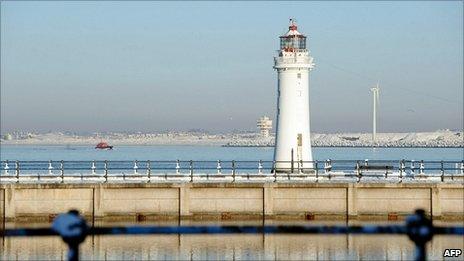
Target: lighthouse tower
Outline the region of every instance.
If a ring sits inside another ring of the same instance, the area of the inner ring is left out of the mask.
[[[309,91],[309,73],[314,67],[313,59],[306,47],[306,37],[297,31],[297,26],[291,18],[288,32],[284,35],[280,37],[280,50],[278,50],[278,55],[274,59],[275,63],[274,67],[277,71],[278,75],[278,88],[277,123],[275,149],[274,153],[275,167],[275,172],[310,172],[313,167],[312,158],[310,135]]]

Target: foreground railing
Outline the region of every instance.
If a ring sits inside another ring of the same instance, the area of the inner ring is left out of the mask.
[[[405,180],[433,180],[437,182],[452,181],[462,181],[464,177],[464,161],[425,161],[403,160],[396,161],[384,160],[337,160],[315,161],[215,161],[139,161],[1,161],[0,182],[18,182],[25,181],[56,182],[93,180],[95,182],[106,182],[110,180],[121,179],[125,181],[134,181],[138,179],[147,182],[159,182],[176,179],[183,182],[206,181],[211,180],[237,182],[262,179],[269,182],[276,182],[290,180],[306,180],[311,181],[346,179],[350,179],[355,182],[360,182],[370,177],[385,179],[393,178],[401,182]]]
[[[444,234],[449,235],[464,235],[464,227],[435,227],[431,221],[426,218],[424,210],[416,210],[415,214],[408,216],[404,225],[374,226],[265,226],[138,226],[116,227],[89,227],[83,217],[75,210],[71,210],[66,214],[62,214],[56,217],[51,228],[4,229],[1,233],[2,237],[6,236],[8,237],[17,236],[21,237],[38,236],[48,236],[59,235],[68,246],[68,260],[79,260],[79,246],[85,239],[89,235],[139,235],[162,234],[275,234],[365,234],[369,235],[376,234],[398,234],[407,235],[410,240],[414,242],[416,249],[415,260],[426,260],[426,244],[436,235]]]

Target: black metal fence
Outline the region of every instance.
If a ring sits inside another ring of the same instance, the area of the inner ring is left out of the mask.
[[[97,178],[98,182],[106,182],[110,179],[119,178],[126,179],[142,178],[149,182],[154,182],[171,179],[180,178],[187,182],[195,179],[199,181],[218,178],[226,178],[233,182],[261,178],[276,182],[283,179],[322,178],[330,179],[338,177],[351,178],[358,182],[367,177],[396,178],[401,181],[405,178],[415,179],[426,178],[434,178],[438,181],[453,180],[461,180],[464,176],[464,161],[425,161],[403,160],[396,161],[386,160],[336,160],[314,161],[290,161],[286,162],[264,161],[169,161],[147,161],[1,161],[0,182],[19,182],[34,179],[45,182],[65,182],[66,178],[75,181],[75,179]]]
[[[68,246],[68,260],[79,260],[79,246],[85,239],[89,235],[142,235],[165,234],[254,234],[258,233],[265,234],[364,234],[368,235],[375,234],[394,234],[407,235],[410,240],[414,242],[416,249],[415,260],[426,260],[426,244],[432,239],[434,235],[455,235],[460,236],[464,235],[464,227],[437,227],[433,225],[432,221],[427,218],[424,210],[416,210],[414,214],[408,217],[404,225],[372,226],[306,226],[302,225],[298,226],[138,226],[116,227],[89,227],[83,217],[75,210],[72,210],[67,213],[57,216],[53,222],[51,228],[6,229],[1,232],[2,237],[13,237],[48,236],[59,235]]]

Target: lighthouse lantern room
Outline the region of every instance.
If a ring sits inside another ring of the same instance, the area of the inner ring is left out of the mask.
[[[278,89],[276,138],[274,154],[275,165],[274,169],[277,173],[302,172],[312,172],[313,168],[310,135],[309,87],[309,73],[314,67],[313,59],[310,54],[306,46],[306,36],[298,32],[296,23],[291,18],[288,32],[284,35],[280,37],[280,50],[277,51],[278,55],[274,59],[274,67],[277,71],[278,75]]]

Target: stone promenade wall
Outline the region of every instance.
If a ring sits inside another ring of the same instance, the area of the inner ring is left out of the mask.
[[[310,219],[331,218],[378,218],[383,219],[401,217],[411,213],[417,208],[421,208],[437,219],[464,219],[464,184],[374,184],[360,183],[356,184],[310,183],[303,184],[293,183],[177,183],[156,184],[152,183],[134,184],[109,184],[0,184],[0,216],[8,221],[51,220],[58,214],[73,209],[77,209],[88,218],[96,220],[132,219],[145,220],[149,219],[190,218],[220,218],[224,219],[247,218],[302,218]]]

